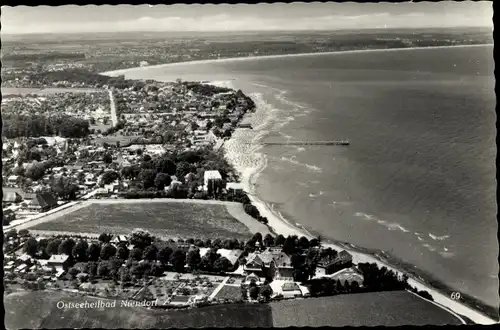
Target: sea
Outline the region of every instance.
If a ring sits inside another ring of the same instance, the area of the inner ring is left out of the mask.
[[[196,81],[218,81],[242,90],[268,111],[265,125],[254,133],[260,137],[256,143],[296,141],[349,140],[350,146],[313,146],[279,145],[260,147],[259,152],[267,165],[258,177],[255,186],[257,195],[288,221],[328,240],[346,241],[360,247],[380,250],[427,273],[461,293],[470,295],[489,305],[498,307],[499,301],[496,183],[495,167],[496,149],[494,74],[493,46],[488,46],[367,51],[180,64],[161,67],[139,68],[125,72],[126,77],[170,81],[177,79]]]

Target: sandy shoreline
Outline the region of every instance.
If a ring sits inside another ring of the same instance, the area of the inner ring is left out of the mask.
[[[476,44],[472,45],[460,45],[417,47],[396,48],[376,49],[369,49],[347,50],[341,51],[319,52],[315,52],[291,54],[269,55],[255,56],[235,57],[231,58],[211,59],[170,63],[141,67],[137,67],[103,72],[102,75],[118,75],[125,74],[130,71],[149,69],[156,69],[170,66],[181,65],[190,65],[201,64],[218,63],[253,60],[277,58],[312,56],[355,53],[374,52],[400,51],[409,50],[432,49],[457,48],[466,47],[474,47],[493,46],[493,44]]]
[[[315,238],[304,229],[296,227],[271,209],[272,208],[255,195],[255,184],[259,174],[267,165],[267,156],[259,153],[259,139],[266,134],[266,125],[271,118],[270,110],[266,104],[250,93],[257,106],[256,112],[249,115],[249,121],[255,130],[243,129],[236,129],[231,139],[224,144],[223,148],[228,160],[240,174],[240,178],[245,190],[249,195],[250,200],[258,209],[261,215],[268,219],[268,225],[273,232],[286,236],[290,235],[305,236],[309,238]],[[452,299],[448,295],[444,294],[405,271],[396,268],[379,256],[361,251],[342,243],[330,243],[322,245],[331,247],[337,250],[347,250],[352,254],[354,263],[360,263],[364,262],[375,263],[380,267],[386,267],[401,275],[405,274],[410,275],[409,284],[420,290],[428,291],[433,297],[435,302],[442,308],[452,313],[457,313],[465,316],[479,324],[496,324],[496,321],[476,310]],[[489,44],[479,44],[477,45],[462,45],[404,48],[357,50],[330,52],[275,55],[220,59],[173,63],[151,66],[143,68],[134,68],[113,71],[102,73],[106,75],[126,74],[128,71],[160,68],[175,65],[215,63],[226,62],[300,56],[323,55],[366,52],[376,52],[447,48],[493,46]],[[211,81],[210,83],[215,85],[232,88],[231,81]]]
[[[224,151],[228,160],[240,174],[241,182],[251,201],[258,209],[261,215],[268,219],[268,225],[274,234],[305,236],[311,239],[315,237],[304,229],[296,227],[271,209],[269,205],[258,198],[255,193],[255,184],[259,175],[265,168],[267,164],[267,157],[259,153],[260,146],[258,144],[260,137],[266,134],[266,124],[270,117],[269,110],[263,102],[257,98],[255,102],[257,107],[256,112],[247,116],[254,129],[236,129],[231,139],[224,144]],[[498,323],[489,317],[465,305],[453,300],[448,296],[404,271],[395,267],[378,256],[372,254],[361,252],[343,243],[324,243],[323,246],[330,247],[336,250],[345,250],[352,254],[354,263],[375,263],[380,267],[386,267],[401,275],[406,274],[410,276],[408,283],[420,290],[428,291],[434,297],[434,302],[444,309],[453,314],[457,313],[465,316],[479,324],[493,324]],[[212,83],[219,86],[232,87],[230,82],[217,81]]]

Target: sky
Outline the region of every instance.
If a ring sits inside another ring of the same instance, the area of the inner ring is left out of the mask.
[[[74,6],[63,6],[57,7],[41,6],[35,7],[19,6],[15,7],[3,6],[1,16],[2,34],[59,33],[149,31],[212,31],[216,32],[235,31],[310,30],[364,29],[373,28],[414,28],[437,27],[473,27],[478,26],[493,27],[492,18],[493,13],[492,2],[487,1],[475,2],[469,1],[463,2],[443,1],[434,3],[328,3],[257,4],[219,5],[162,5]]]

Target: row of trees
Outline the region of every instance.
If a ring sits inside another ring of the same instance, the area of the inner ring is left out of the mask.
[[[122,75],[117,77],[111,77],[91,72],[85,69],[74,68],[76,69],[68,69],[57,71],[38,72],[30,75],[29,79],[34,82],[37,82],[41,85],[51,85],[58,82],[80,83],[84,83],[88,86],[96,87],[100,88],[106,85],[112,87],[122,89],[144,84],[144,82],[127,79]]]
[[[64,137],[81,138],[90,134],[88,121],[66,115],[49,116],[37,115],[30,116],[17,114],[6,114],[1,116],[3,117],[3,133],[6,138],[29,137],[33,137],[58,135]]]

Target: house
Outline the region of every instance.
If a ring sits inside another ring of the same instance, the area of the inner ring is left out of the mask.
[[[218,248],[217,253],[221,255],[221,257],[224,257],[230,261],[233,267],[237,264],[239,257],[242,255],[243,251],[238,249],[233,250],[225,249],[219,249]],[[201,256],[201,252],[200,250],[200,254]]]
[[[46,266],[53,267],[59,272],[62,270],[62,271],[66,271],[69,265],[69,256],[64,254],[53,254],[49,259]]]
[[[127,237],[124,235],[118,235],[112,238],[111,243],[117,244],[122,243],[128,243]]]
[[[356,267],[349,267],[351,268],[346,268],[339,271],[331,275],[330,278],[336,281],[339,280],[344,285],[346,281],[351,285],[353,282],[357,282],[361,287],[364,281],[364,277],[361,271]]]
[[[249,285],[252,281],[256,283],[256,285],[260,285],[264,283],[265,279],[262,277],[261,277],[254,273],[251,273],[245,277],[245,281],[243,282],[245,285]]]
[[[47,192],[43,192],[41,193],[37,193],[34,199],[29,203],[28,208],[29,209],[33,211],[44,212],[45,212],[58,206],[57,199],[51,194]]]
[[[275,272],[274,278],[280,280],[293,280],[293,270],[294,272],[293,266],[292,266],[290,257],[286,254],[282,252],[277,253],[269,252],[273,255],[273,259],[275,263],[276,274]]]
[[[275,265],[273,257],[270,253],[265,252],[261,253],[257,252],[254,252],[248,255],[246,264],[244,265],[243,269],[246,274],[253,274],[261,278],[272,278],[275,273]]]
[[[221,188],[222,184],[222,177],[219,171],[215,170],[211,170],[209,171],[205,171],[204,174],[204,190],[209,192],[217,190],[219,188]]]
[[[352,257],[347,251],[343,250],[334,257],[330,256],[326,256],[319,261],[316,270],[316,276],[320,276],[329,275],[334,273],[345,268],[348,268],[352,266]]]
[[[242,193],[244,191],[243,188],[244,188],[243,184],[234,182],[230,182],[226,184],[226,189],[228,192],[229,193],[235,195]]]
[[[302,296],[302,292],[296,282],[286,282],[282,284],[281,285],[281,292],[284,298],[291,298],[300,297]]]
[[[7,178],[7,183],[12,185],[17,183],[20,177],[16,175],[12,175]]]
[[[22,202],[23,198],[22,197],[19,193],[15,192],[5,192],[3,196],[3,198],[2,202],[5,203],[18,203]]]

